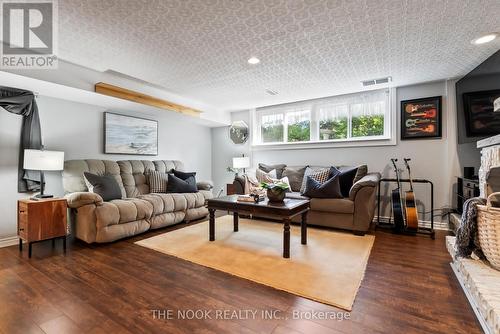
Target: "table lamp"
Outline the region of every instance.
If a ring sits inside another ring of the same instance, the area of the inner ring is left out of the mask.
[[[64,166],[64,152],[43,150],[25,149],[24,152],[24,159],[23,168],[27,170],[32,170],[40,172],[40,194],[35,195],[33,198],[35,199],[52,198],[53,195],[44,194],[44,171],[58,171],[63,170]]]
[[[244,174],[246,172],[245,169],[246,168],[250,167],[250,161],[249,157],[241,156],[243,157],[234,157],[233,160],[233,169],[243,169]]]

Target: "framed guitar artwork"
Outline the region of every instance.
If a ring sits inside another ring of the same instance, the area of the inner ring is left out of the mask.
[[[439,96],[432,97],[401,101],[401,140],[422,139],[442,138],[442,97]]]

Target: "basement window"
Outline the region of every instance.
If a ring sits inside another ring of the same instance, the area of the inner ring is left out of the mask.
[[[379,90],[318,99],[255,109],[253,117],[254,146],[262,146],[308,144],[348,143],[353,142],[374,141],[388,140],[392,139],[390,89]]]

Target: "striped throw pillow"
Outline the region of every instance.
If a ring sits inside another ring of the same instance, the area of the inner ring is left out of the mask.
[[[169,174],[151,170],[147,175],[147,178],[150,190],[150,193],[166,193],[167,191],[168,175]]]

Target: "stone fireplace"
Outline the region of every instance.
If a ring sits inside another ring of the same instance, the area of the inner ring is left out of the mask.
[[[479,178],[480,196],[485,198],[491,193],[491,189],[488,189],[487,178],[491,170],[496,167],[500,167],[500,135],[495,136],[481,140],[477,142],[477,147],[481,149],[481,165],[479,171]]]

